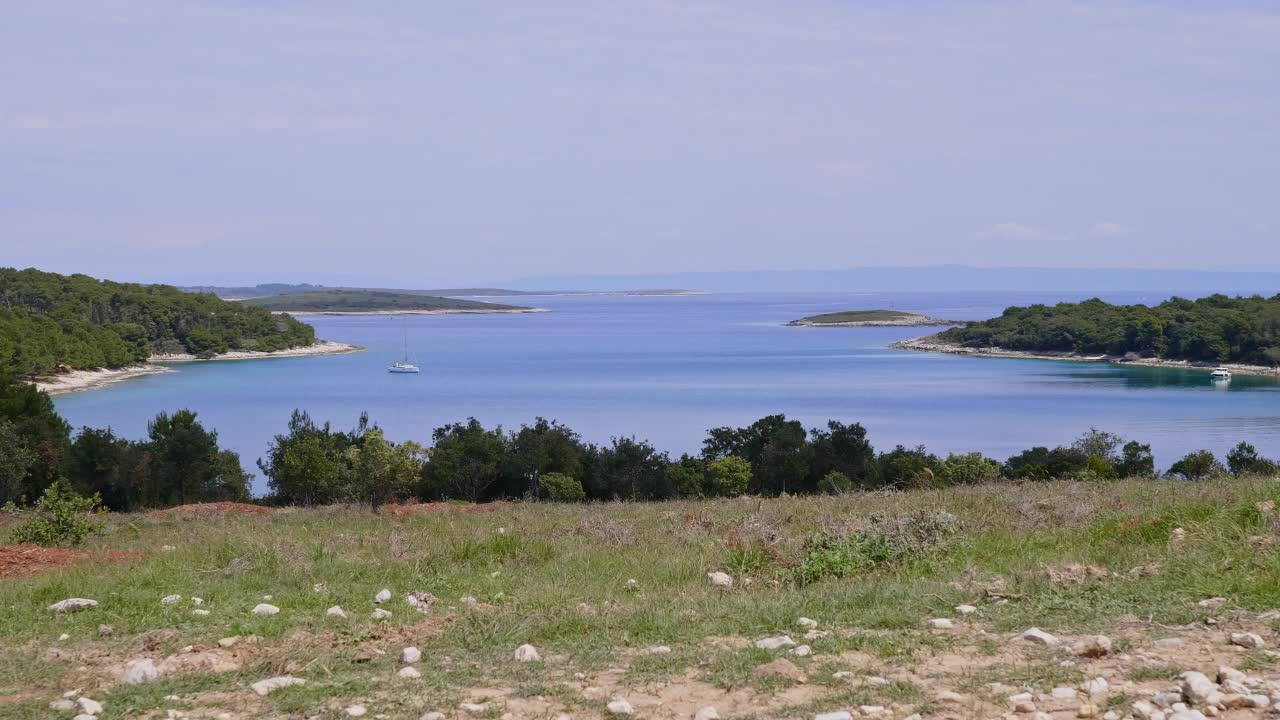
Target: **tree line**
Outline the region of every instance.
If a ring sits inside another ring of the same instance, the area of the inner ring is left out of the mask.
[[[823,427],[806,429],[801,422],[774,414],[746,426],[709,429],[699,453],[674,456],[634,437],[615,437],[607,443],[590,443],[566,425],[541,417],[512,431],[486,427],[474,418],[435,429],[429,447],[413,442],[393,442],[365,415],[349,430],[339,430],[295,410],[284,433],[275,436],[259,467],[270,489],[263,502],[304,506],[359,501],[375,506],[400,501],[536,499],[558,501],[631,500],[795,494],[836,494],[856,490],[925,488],[1015,480],[1094,479],[1158,476],[1150,446],[1093,429],[1066,446],[1029,448],[1001,462],[978,453],[935,455],[922,446],[875,451],[862,425],[831,420]],[[47,395],[24,383],[0,380],[0,503],[29,504],[59,480],[80,494],[99,494],[106,509],[125,511],[197,502],[250,499],[250,479],[237,454],[219,446],[216,432],[205,429],[190,410],[160,414],[149,423],[146,437],[135,441],[119,437],[110,429],[83,428],[75,434],[55,411]],[[1185,480],[1201,480],[1228,474],[1276,474],[1280,469],[1248,443],[1239,443],[1221,463],[1210,451],[1196,451],[1174,463],[1165,475]]]
[[[187,353],[203,357],[233,350],[271,351],[312,344],[316,340],[313,327],[286,315],[275,315],[264,309],[222,300],[214,295],[188,293],[171,286],[118,283],[76,274],[69,276],[29,269],[0,268],[0,373],[27,376],[48,375],[62,368],[79,369],[114,368],[137,364],[154,354]]]
[[[947,330],[937,336],[940,340],[968,347],[993,347],[1032,352],[1067,352],[1224,363],[1229,362],[1266,366],[1280,366],[1280,296],[1230,297],[1218,294],[1195,300],[1175,297],[1157,305],[1113,305],[1096,298],[1082,302],[1007,308],[999,317]]]

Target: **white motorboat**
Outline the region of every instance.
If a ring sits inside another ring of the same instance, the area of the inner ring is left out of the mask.
[[[1212,380],[1216,382],[1222,382],[1231,380],[1232,374],[1228,369],[1220,367],[1212,371],[1211,376]]]

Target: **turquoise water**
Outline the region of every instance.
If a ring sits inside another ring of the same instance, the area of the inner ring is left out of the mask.
[[[958,319],[991,318],[1009,304],[1080,299],[1076,294],[984,293],[773,293],[664,297],[546,297],[521,301],[554,310],[544,314],[309,318],[322,338],[368,346],[365,353],[339,356],[179,364],[175,373],[144,377],[101,390],[56,397],[57,408],[73,425],[110,426],[129,437],[142,437],[147,420],[160,411],[190,408],[219,433],[223,444],[240,452],[249,471],[296,407],[345,429],[365,410],[394,439],[428,442],[432,428],[473,415],[486,424],[512,427],[541,415],[567,423],[592,442],[632,433],[672,452],[697,451],[707,427],[746,423],[779,411],[814,425],[831,418],[864,423],[877,447],[922,444],[936,452],[979,450],[1000,458],[1031,446],[1063,444],[1093,426],[1151,443],[1162,467],[1194,448],[1222,452],[1246,439],[1270,456],[1280,456],[1280,382],[1237,375],[1226,389],[1215,387],[1205,372],[1042,361],[957,357],[886,349],[887,343],[934,332],[927,328],[789,328],[781,323],[806,315],[845,309],[891,307]],[[419,375],[392,375],[384,368],[400,354],[403,327],[424,371]],[[1162,296],[1117,293],[1105,298],[1117,302],[1159,302]]]

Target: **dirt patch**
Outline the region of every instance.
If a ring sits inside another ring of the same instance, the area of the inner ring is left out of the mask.
[[[192,519],[216,517],[238,514],[258,516],[269,515],[274,512],[274,508],[243,503],[229,502],[215,502],[183,505],[156,511],[147,514],[148,518],[157,520],[170,519]]]
[[[119,551],[108,551],[94,552],[83,550],[48,548],[26,544],[17,545],[0,545],[0,578],[22,577],[55,570],[90,560],[98,562],[127,562],[140,559],[145,556],[140,552]]]

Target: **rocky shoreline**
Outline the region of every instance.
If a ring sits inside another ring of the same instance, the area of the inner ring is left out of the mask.
[[[233,351],[209,358],[202,358],[189,354],[177,354],[155,355],[149,357],[146,364],[112,369],[75,370],[53,376],[35,379],[33,383],[38,389],[52,395],[94,390],[141,376],[175,372],[167,363],[218,361],[298,357],[318,355],[345,354],[363,351],[364,347],[328,341],[321,341],[309,346],[270,352],[242,351]]]
[[[846,322],[816,322],[808,320],[797,320],[786,323],[787,326],[798,327],[930,327],[963,325],[963,322],[947,320],[933,317],[916,315],[909,317],[887,320],[850,321]]]
[[[888,347],[896,349],[994,358],[1051,360],[1165,368],[1202,370],[1209,371],[1222,366],[1235,374],[1280,377],[1280,368],[1227,363],[1222,364],[1153,358],[1130,358],[1107,355],[1083,355],[1074,353],[1032,352],[1010,350],[998,347],[972,348],[938,341],[936,335],[891,343]]]
[[[467,314],[522,314],[551,312],[544,308],[513,308],[511,309],[460,309],[438,310],[382,310],[360,311],[295,311],[273,310],[272,314],[287,314],[294,317],[305,316],[383,316],[406,315],[444,315]]]

